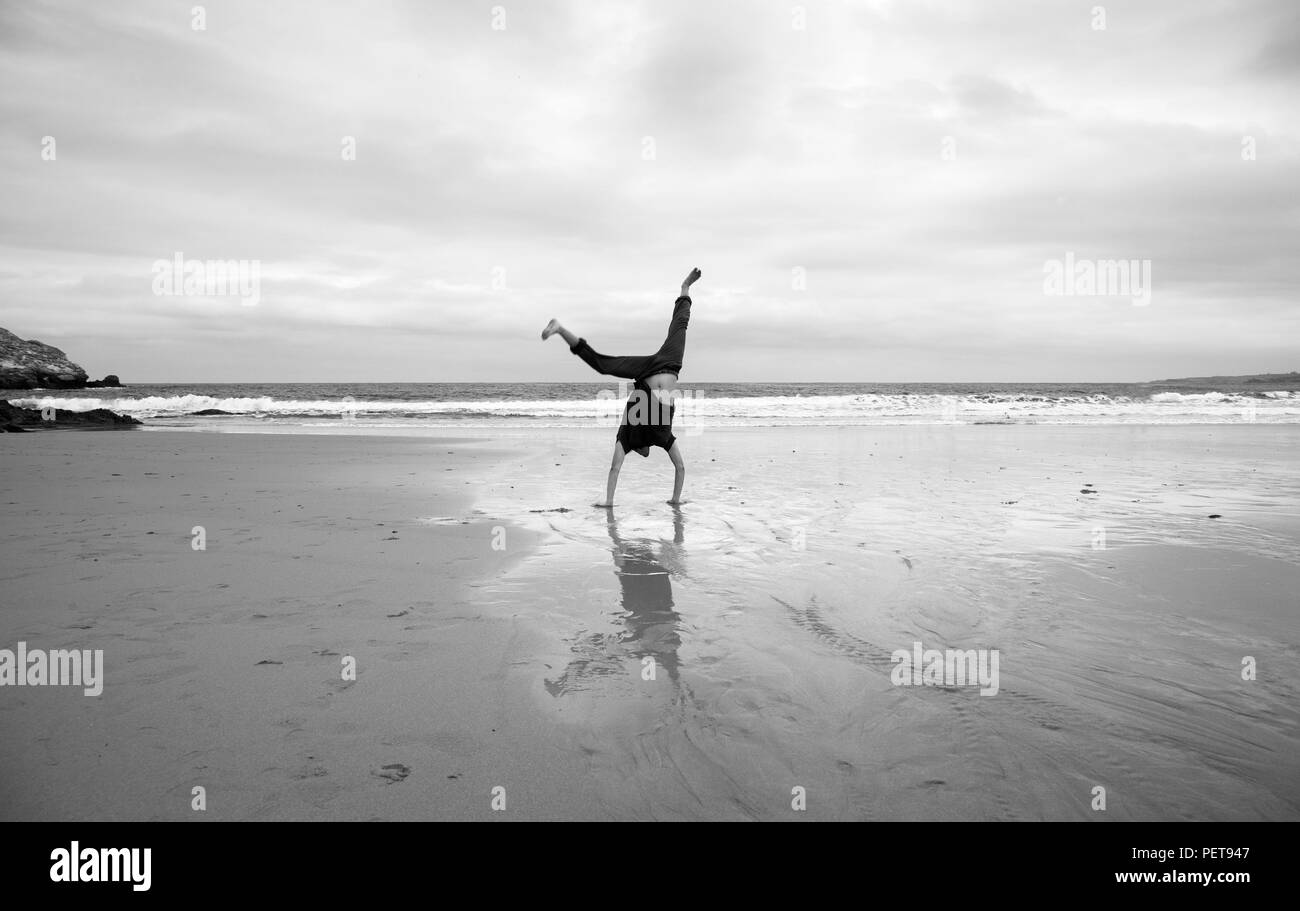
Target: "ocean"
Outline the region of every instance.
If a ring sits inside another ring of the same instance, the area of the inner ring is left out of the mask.
[[[676,427],[827,426],[945,424],[1193,424],[1300,423],[1300,391],[1238,381],[1197,387],[1182,381],[1176,384],[892,383],[682,383]],[[102,407],[141,419],[147,428],[216,431],[395,433],[445,432],[449,429],[574,428],[617,425],[628,391],[627,384],[611,383],[401,383],[141,384],[112,389],[44,390],[0,393],[22,407],[85,410]],[[196,415],[205,409],[226,412],[220,415]]]

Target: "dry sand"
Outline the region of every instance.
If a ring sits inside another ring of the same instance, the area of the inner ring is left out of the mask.
[[[1300,730],[1296,683],[1300,578],[1300,427],[952,427],[711,430],[686,440],[688,503],[677,513],[663,503],[672,485],[666,457],[630,458],[615,511],[595,510],[613,434],[593,431],[493,432],[491,440],[155,432],[3,436],[4,559],[0,565],[0,648],[103,648],[107,670],[101,697],[64,687],[0,688],[0,819],[1300,819]],[[893,686],[891,652],[924,647],[999,650],[1001,690]],[[356,657],[357,681],[341,680],[342,657]],[[807,812],[790,810],[794,787],[807,789]],[[1258,680],[1241,680],[1242,657],[1258,661]],[[206,788],[207,811],[191,810],[193,787]],[[504,814],[489,805],[496,786],[506,788]],[[192,549],[192,527],[204,526],[206,550]],[[1091,809],[1097,786],[1107,789],[1106,811]]]

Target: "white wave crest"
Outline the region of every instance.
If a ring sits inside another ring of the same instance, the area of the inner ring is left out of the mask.
[[[1128,423],[1201,422],[1222,423],[1243,421],[1300,422],[1300,398],[1286,391],[1250,394],[1160,392],[1147,398],[1098,394],[1054,395],[994,392],[955,396],[924,393],[733,397],[713,397],[683,385],[679,413],[684,418],[735,426],[750,424],[968,423],[986,421],[1022,423]],[[400,418],[448,422],[516,420],[537,421],[566,426],[620,414],[625,399],[613,385],[601,395],[569,400],[404,401],[400,400],[282,399],[264,396],[223,398],[201,395],[125,397],[76,397],[36,396],[14,400],[14,404],[30,408],[54,407],[78,411],[102,408],[144,419],[231,420],[219,417],[208,419],[192,417],[196,411],[215,409],[246,418],[270,419],[355,417],[359,419]]]

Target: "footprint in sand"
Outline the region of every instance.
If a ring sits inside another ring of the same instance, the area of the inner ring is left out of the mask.
[[[350,689],[355,685],[355,681],[347,680],[341,680],[336,678],[326,681],[325,686],[326,692],[314,700],[317,705],[328,705],[334,696],[342,693]]]
[[[403,764],[396,763],[383,766],[379,771],[372,771],[372,775],[384,779],[390,784],[400,782],[409,776],[411,769]]]
[[[289,773],[291,779],[301,781],[328,776],[328,772],[322,764],[313,756],[308,756],[307,761],[294,770]]]

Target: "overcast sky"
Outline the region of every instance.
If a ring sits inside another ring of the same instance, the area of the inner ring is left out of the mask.
[[[59,346],[96,376],[115,371],[126,381],[564,381],[596,378],[557,338],[542,344],[539,329],[554,315],[605,354],[646,354],[659,347],[682,276],[700,266],[683,380],[1100,381],[1300,369],[1300,107],[1300,9],[1294,0],[1106,3],[1103,29],[1093,2],[1027,2],[542,2],[206,3],[200,30],[191,3],[82,2],[0,4],[0,327]],[[1046,295],[1044,265],[1072,253],[1076,260],[1150,260],[1153,291],[1145,307],[1126,296]],[[154,295],[154,263],[181,254],[188,260],[256,260],[260,297]]]

